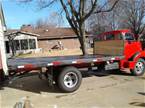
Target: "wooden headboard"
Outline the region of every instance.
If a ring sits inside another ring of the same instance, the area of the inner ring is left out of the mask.
[[[94,54],[109,55],[123,55],[124,47],[124,41],[122,40],[108,40],[106,41],[94,41],[94,47],[93,51],[94,49]]]

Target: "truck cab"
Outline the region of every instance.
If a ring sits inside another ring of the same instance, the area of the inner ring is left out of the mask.
[[[140,63],[144,66],[145,62],[145,49],[144,51],[145,43],[145,39],[142,39],[145,37],[141,37],[141,38],[136,40],[135,37],[135,35],[129,30],[114,30],[116,31],[111,31],[103,33],[95,37],[94,42],[94,54],[112,55],[120,55],[124,56],[124,59],[120,61],[120,69],[124,69],[129,68],[131,71],[132,72],[136,74],[134,75],[141,75],[141,72],[136,73],[134,72],[133,71],[133,70],[138,67],[136,65],[141,58],[141,61],[144,63]],[[139,67],[144,70],[145,69],[140,66]]]

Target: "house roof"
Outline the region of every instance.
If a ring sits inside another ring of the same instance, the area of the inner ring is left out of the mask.
[[[77,38],[77,36],[71,28],[61,28],[63,27],[59,28],[51,27],[47,27],[35,28],[29,25],[23,25],[20,30],[13,30],[15,29],[11,30],[9,30],[4,34],[7,35],[8,35],[18,32],[18,31],[22,33],[23,32],[27,33],[28,34],[32,34],[36,35],[39,40],[54,39],[70,38]],[[88,36],[89,36],[88,32],[87,35]]]
[[[4,33],[6,37],[7,36],[8,36],[16,34],[24,34],[34,36],[40,37],[38,36],[40,35],[32,33],[18,30],[16,29],[12,29],[14,30],[8,30]]]
[[[39,29],[35,29],[34,32],[35,33],[40,35],[41,36],[37,38],[40,39],[49,39],[62,38],[66,38],[77,37],[73,30],[70,28],[48,28],[50,29],[45,28],[41,28]]]

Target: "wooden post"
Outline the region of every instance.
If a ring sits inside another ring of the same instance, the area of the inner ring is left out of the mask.
[[[28,96],[27,96],[25,101],[24,102],[24,107],[22,108],[32,108],[32,105],[30,101]]]

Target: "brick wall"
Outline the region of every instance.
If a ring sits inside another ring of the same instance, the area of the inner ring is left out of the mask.
[[[40,49],[41,47],[43,51],[47,51],[51,49],[53,46],[58,45],[58,41],[61,41],[62,45],[63,45],[64,49],[75,49],[80,48],[80,45],[78,39],[63,39],[57,40],[59,39],[55,40],[38,40],[38,46]]]

